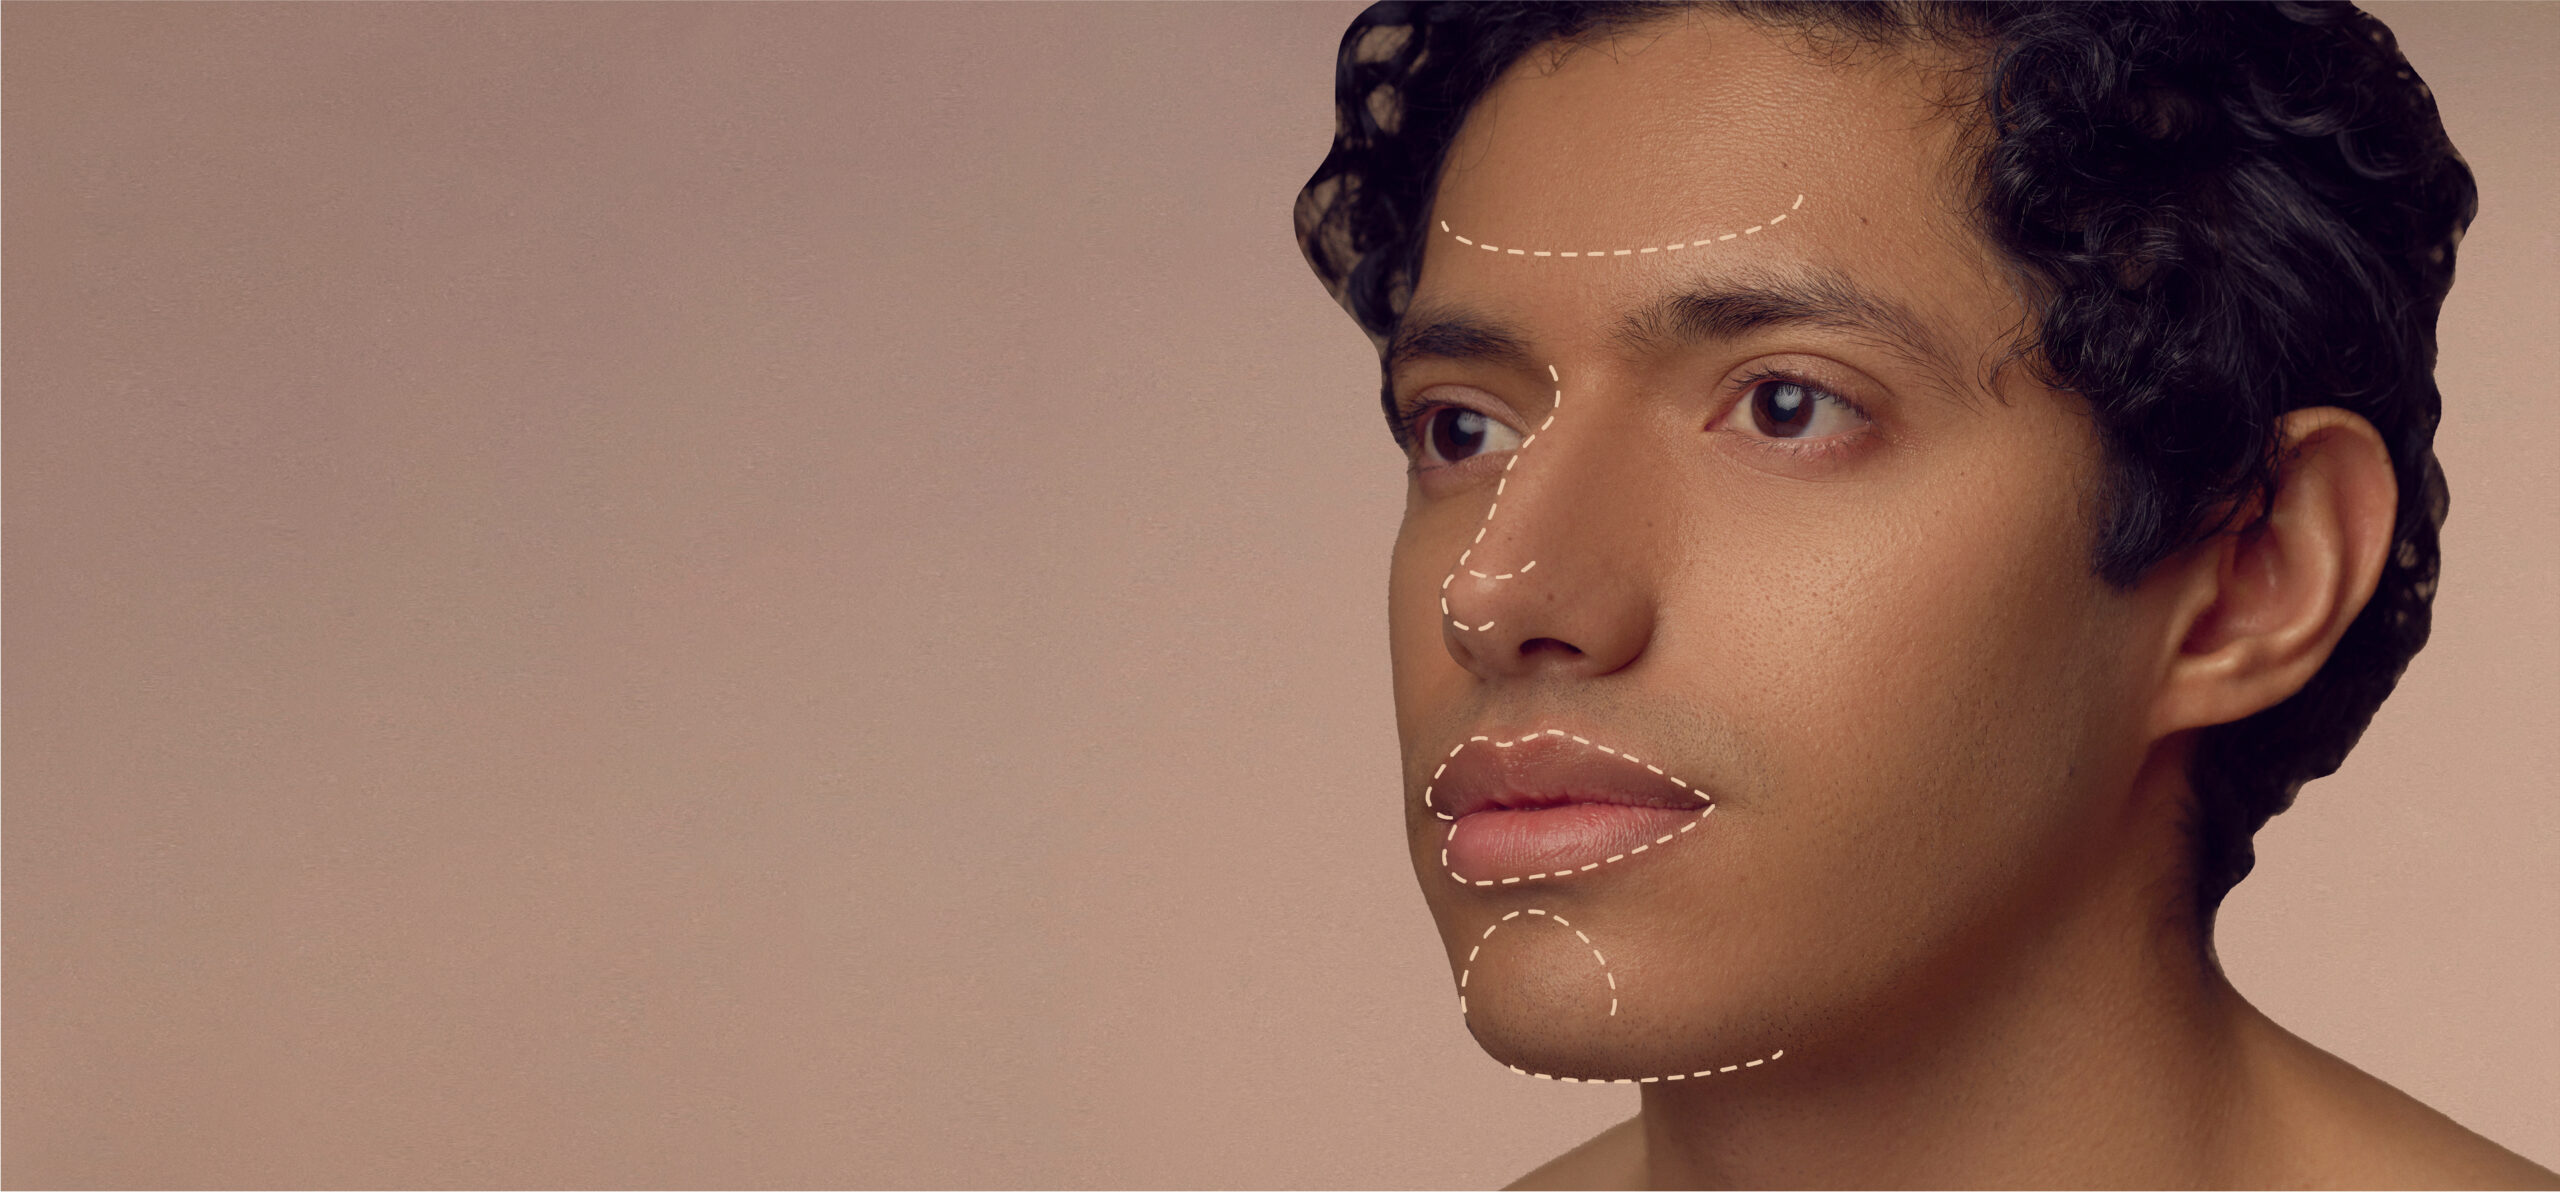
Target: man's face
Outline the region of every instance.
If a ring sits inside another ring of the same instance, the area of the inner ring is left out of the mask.
[[[1475,107],[1447,159],[1392,387],[1414,418],[1416,465],[1391,577],[1391,634],[1412,854],[1479,1040],[1499,1059],[1532,1072],[1619,1079],[1711,1070],[1792,1047],[1789,1068],[1892,1037],[2002,970],[2122,846],[2123,792],[2137,766],[2143,618],[2089,572],[2089,506],[2100,450],[2081,410],[1997,361],[2028,314],[1971,223],[1946,83],[1901,63],[1818,60],[1737,19],[1689,16],[1550,60],[1532,53]]]

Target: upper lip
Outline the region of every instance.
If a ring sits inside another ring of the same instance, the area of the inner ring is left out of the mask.
[[[1585,803],[1695,810],[1709,802],[1703,793],[1681,787],[1642,763],[1631,764],[1624,755],[1604,752],[1596,746],[1540,731],[1517,738],[1469,739],[1429,786],[1433,809],[1454,819],[1485,810],[1531,809]]]

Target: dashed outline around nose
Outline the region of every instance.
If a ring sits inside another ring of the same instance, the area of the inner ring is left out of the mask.
[[[1538,562],[1532,559],[1512,571],[1495,574],[1469,569],[1467,565],[1489,531],[1513,470],[1540,435],[1551,427],[1560,411],[1563,397],[1560,376],[1556,366],[1549,364],[1550,379],[1556,386],[1550,412],[1537,431],[1531,433],[1512,453],[1497,481],[1496,489],[1474,538],[1460,556],[1440,588],[1440,611],[1447,624],[1462,632],[1484,632],[1493,628],[1495,621],[1489,619],[1478,625],[1469,625],[1452,612],[1449,601],[1449,591],[1460,570],[1478,579],[1497,582],[1515,579],[1534,569]]]

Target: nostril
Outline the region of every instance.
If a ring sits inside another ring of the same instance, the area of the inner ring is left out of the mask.
[[[1578,648],[1558,639],[1546,637],[1539,637],[1526,640],[1518,647],[1524,656],[1545,652],[1556,652],[1579,657],[1583,652]]]

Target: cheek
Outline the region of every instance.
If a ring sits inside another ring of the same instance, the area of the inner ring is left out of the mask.
[[[1727,532],[1720,566],[1697,573],[1721,609],[1673,622],[1716,627],[1692,644],[1724,693],[1713,697],[1752,741],[1766,769],[1774,880],[1803,890],[1801,908],[1828,932],[1858,921],[1907,931],[1914,915],[1956,914],[1949,902],[1992,899],[2025,876],[2016,859],[2053,853],[2039,843],[2071,828],[2071,771],[2094,724],[2104,598],[2085,564],[2084,532],[2071,505],[2049,497],[2068,476],[2016,476],[1998,488],[1949,482],[1934,495],[1906,492],[1852,517],[1837,510],[1791,522],[1773,514],[1766,524],[1788,527],[1757,548]]]
[[[1399,726],[1410,740],[1413,718],[1435,699],[1455,694],[1450,688],[1464,677],[1443,644],[1438,613],[1439,585],[1448,572],[1448,558],[1416,512],[1409,511],[1397,538],[1389,567],[1388,629],[1395,704]]]

